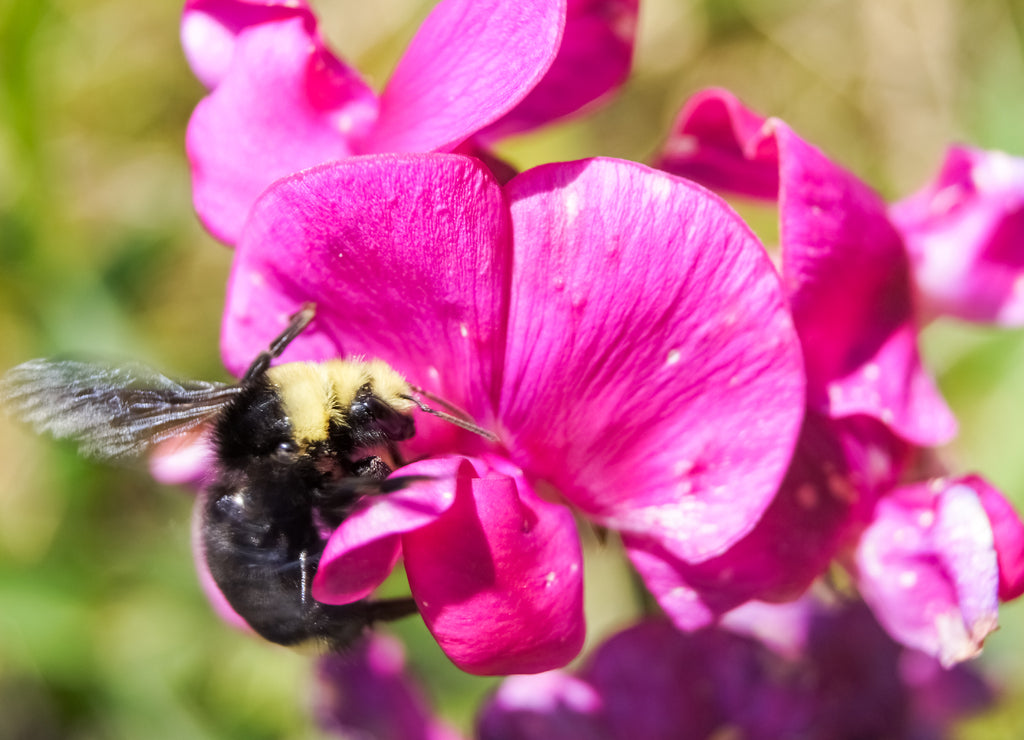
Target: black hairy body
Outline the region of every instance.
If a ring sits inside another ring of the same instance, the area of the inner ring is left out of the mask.
[[[370,622],[387,620],[416,611],[410,600],[367,602],[341,606],[322,604],[311,597],[310,585],[324,547],[321,528],[339,523],[373,481],[383,482],[391,468],[376,455],[352,459],[357,437],[368,431],[338,426],[309,449],[299,449],[278,393],[262,374],[248,381],[240,394],[220,413],[213,430],[219,470],[202,503],[202,549],[212,577],[229,604],[261,636],[273,642],[291,646],[316,641],[335,651],[352,642]],[[364,426],[375,427],[371,419]]]
[[[195,429],[210,429],[216,462],[199,501],[199,546],[214,582],[234,611],[265,639],[290,646],[313,642],[328,650],[343,650],[371,623],[398,618],[417,611],[413,599],[367,600],[347,605],[327,605],[313,599],[310,587],[325,546],[325,534],[339,525],[363,497],[388,493],[415,482],[415,477],[389,477],[398,458],[397,443],[414,435],[414,407],[493,440],[493,436],[464,418],[430,408],[414,396],[414,387],[381,360],[331,360],[270,365],[313,319],[315,307],[306,304],[264,352],[258,354],[238,384],[173,380],[142,366],[113,367],[72,361],[32,360],[12,369],[0,381],[0,399],[8,411],[41,432],[77,441],[83,454],[106,459],[140,456],[160,443]]]

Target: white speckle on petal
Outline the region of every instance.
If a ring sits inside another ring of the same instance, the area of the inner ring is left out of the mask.
[[[681,353],[676,349],[671,349],[667,355],[666,362],[666,366],[671,366],[675,365],[679,363],[681,359]]]
[[[545,577],[545,587],[550,587],[557,581],[557,575],[554,571],[550,571]]]
[[[439,372],[435,366],[429,366],[427,370],[427,374],[430,378],[434,380],[438,380],[440,376]]]
[[[460,334],[463,338],[467,338],[469,334],[468,326],[464,323],[460,323],[459,330]]]
[[[935,523],[935,513],[931,510],[924,510],[918,514],[918,524],[923,528],[930,528]]]
[[[571,191],[566,194],[564,207],[566,217],[568,224],[574,222],[580,213],[581,207],[580,198],[578,192]]]
[[[913,571],[908,570],[900,573],[898,578],[898,582],[901,587],[905,589],[909,589],[913,587],[917,584],[918,578],[917,574]]]

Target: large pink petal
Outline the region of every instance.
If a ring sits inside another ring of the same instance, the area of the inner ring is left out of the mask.
[[[761,198],[778,197],[784,283],[792,301],[794,318],[805,351],[810,405],[838,419],[863,414],[877,418],[905,439],[924,446],[947,442],[955,434],[956,423],[920,360],[908,261],[901,238],[889,219],[882,199],[855,176],[835,164],[777,119],[767,120],[745,108],[736,97],[723,90],[708,90],[695,96],[682,111],[659,164],[667,170],[725,190]]]
[[[380,101],[380,118],[364,151],[393,152],[448,150],[511,110],[535,87],[556,56],[565,23],[565,0],[443,0],[424,22],[389,81]]]
[[[305,0],[187,0],[183,10],[181,36],[184,53],[195,75],[209,89],[216,87],[227,73],[232,60],[238,35],[248,27],[289,18],[302,18],[311,30],[315,24],[315,19]]]
[[[639,0],[569,0],[564,35],[555,60],[543,78],[515,108],[479,134],[479,138],[488,141],[535,128],[572,113],[606,96],[624,82],[630,70],[636,31]]]
[[[214,235],[230,244],[236,240],[253,202],[268,185],[278,178],[309,166],[351,155],[356,143],[368,130],[376,115],[376,97],[351,69],[334,57],[323,45],[306,14],[291,18],[249,26],[234,37],[230,64],[209,96],[198,103],[189,124],[186,144],[192,168],[194,205],[201,219]]]
[[[788,465],[804,408],[804,383],[799,347],[774,269],[761,246],[735,213],[714,195],[686,181],[628,162],[598,159],[536,168],[513,179],[506,188],[512,204],[516,249],[501,416],[509,446],[531,475],[546,480],[577,506],[606,525],[659,541],[681,559],[699,561],[716,555],[749,531],[769,503]]]
[[[986,321],[1015,326],[1024,325],[1024,160],[1000,153],[955,146],[949,149],[941,171],[934,180],[917,193],[893,205],[889,213],[903,234],[911,259],[915,281],[926,310],[931,315],[945,314],[972,321]]]
[[[992,526],[970,479],[941,480],[901,487],[879,502],[873,523],[864,531],[856,555],[858,588],[880,622],[893,637],[904,644],[936,657],[946,666],[976,656],[984,639],[997,625],[999,573]]]
[[[572,514],[566,508],[540,500],[521,475],[508,476],[476,461],[477,478],[459,474],[455,504],[439,519],[402,537],[410,588],[428,627],[449,658],[464,671],[477,674],[536,673],[564,665],[580,651],[584,637],[582,590],[582,554]]]
[[[237,374],[284,326],[288,315],[307,300],[318,304],[316,320],[283,355],[283,361],[357,355],[382,358],[416,384],[430,389],[487,424],[497,393],[494,380],[503,350],[510,243],[509,217],[501,190],[481,163],[455,154],[366,156],[315,168],[277,182],[256,205],[238,248],[228,290],[222,345],[226,365]],[[421,414],[421,436],[431,428],[444,435],[454,427]]]

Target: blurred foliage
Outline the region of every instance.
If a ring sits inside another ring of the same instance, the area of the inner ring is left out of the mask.
[[[0,368],[37,356],[63,354],[138,359],[185,376],[220,378],[216,339],[230,252],[203,233],[192,213],[183,139],[189,113],[204,92],[188,71],[178,45],[178,3],[167,0],[0,0]],[[189,545],[190,493],[158,488],[142,470],[113,469],[77,459],[70,447],[38,441],[0,419],[0,738],[314,738],[307,710],[311,693],[308,658],[239,635],[215,619],[196,586]],[[956,139],[1024,155],[1024,3],[1012,0],[643,0],[635,74],[621,94],[591,115],[502,145],[501,153],[518,166],[600,154],[644,160],[656,149],[683,101],[700,86],[725,85],[763,112],[784,118],[806,137],[894,199],[912,191],[937,169],[946,143]],[[1019,333],[940,324],[925,333],[926,351],[962,424],[961,438],[947,453],[958,468],[980,470],[1024,504],[1024,460],[1016,455],[1018,412],[1024,400],[1024,337]],[[316,2],[327,37],[379,87],[431,4],[412,0]],[[1024,613],[1013,605],[1004,611],[1004,629],[990,640],[985,659],[1008,693],[999,711],[967,723],[963,738],[1024,737]],[[420,625],[411,620],[397,628],[445,715],[467,728],[477,699],[493,683],[465,676],[449,665]],[[595,548],[588,567],[588,610],[592,642],[624,623],[632,613],[629,575],[616,553]],[[767,242],[773,238],[773,214],[744,208]]]

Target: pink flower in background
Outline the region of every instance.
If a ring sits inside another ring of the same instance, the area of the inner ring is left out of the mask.
[[[954,720],[985,709],[992,701],[992,692],[977,675],[962,666],[947,672],[928,656],[898,647],[878,626],[861,604],[828,608],[809,599],[800,602],[804,637],[797,653],[782,656],[754,640],[717,628],[684,635],[663,622],[647,621],[618,634],[602,644],[576,674],[556,671],[534,676],[514,676],[504,680],[478,717],[479,740],[546,740],[557,736],[588,740],[706,740],[722,736],[758,740],[799,737],[808,740],[838,740],[877,737],[911,740],[944,738]]]
[[[192,167],[194,204],[201,219],[214,236],[233,245],[254,201],[273,180],[311,166],[363,153],[474,150],[477,144],[539,126],[591,104],[620,85],[630,69],[638,0],[527,0],[511,3],[494,0],[442,0],[423,23],[380,96],[325,46],[314,15],[304,0],[188,0],[183,16],[182,39],[186,55],[197,76],[212,91],[196,108],[188,128],[187,147]]]
[[[1000,493],[978,476],[939,480],[898,487],[878,503],[871,522],[858,543],[856,555],[857,587],[887,630],[904,644],[936,656],[947,666],[974,656],[980,651],[983,640],[998,624],[998,601],[1014,599],[1024,593],[1024,526]]]
[[[319,306],[316,321],[285,353],[283,361],[353,355],[380,357],[419,385],[464,409],[500,439],[495,445],[430,417],[417,419],[418,433],[403,453],[418,461],[400,471],[429,474],[433,480],[372,501],[335,530],[316,574],[313,596],[327,603],[346,603],[366,596],[403,556],[412,592],[430,630],[455,664],[472,673],[535,672],[562,665],[578,652],[583,636],[581,555],[570,505],[599,525],[619,531],[636,546],[652,542],[682,562],[697,563],[717,556],[750,531],[771,501],[792,454],[806,396],[799,347],[775,272],[757,239],[722,201],[695,185],[633,163],[600,159],[538,167],[501,186],[478,160],[455,154],[365,156],[314,168],[276,182],[258,201],[238,244],[223,328],[223,353],[229,369],[240,372],[298,305],[311,300]]]
[[[401,643],[383,634],[374,634],[352,648],[350,653],[322,657],[317,666],[317,690],[314,710],[319,724],[323,729],[347,738],[371,738],[375,740],[459,740],[459,734],[435,718],[419,687],[406,672],[404,654]]]
[[[716,560],[685,570],[656,550],[634,558],[669,615],[684,629],[702,626],[750,599],[781,601],[796,597],[837,558],[849,560],[857,546],[858,580],[869,603],[894,636],[949,662],[971,656],[995,624],[999,572],[1020,572],[1020,521],[998,493],[984,487],[1011,515],[1004,526],[1012,530],[998,562],[991,538],[998,519],[985,516],[978,503],[964,504],[968,494],[950,494],[959,503],[950,509],[971,518],[954,526],[930,509],[916,519],[903,509],[909,492],[895,487],[906,476],[915,448],[946,443],[955,433],[955,422],[920,360],[911,270],[903,238],[879,196],[797,136],[784,122],[757,116],[726,91],[712,90],[695,95],[680,115],[659,164],[663,168],[729,192],[778,202],[782,280],[791,302],[808,374],[808,412],[794,458],[779,494],[755,530]],[[913,576],[936,606],[921,611],[922,593],[903,585]],[[915,532],[916,541],[893,545],[884,534]],[[964,574],[977,566],[978,580],[962,589]],[[921,571],[907,566],[907,560],[918,561],[928,553]],[[912,527],[936,516],[943,524]]]
[[[894,204],[890,209],[890,216],[904,236],[923,313],[929,318],[946,315],[966,320],[1016,326],[1024,325],[1024,160],[999,152],[954,146],[949,148],[944,164],[935,179],[918,192]]]

